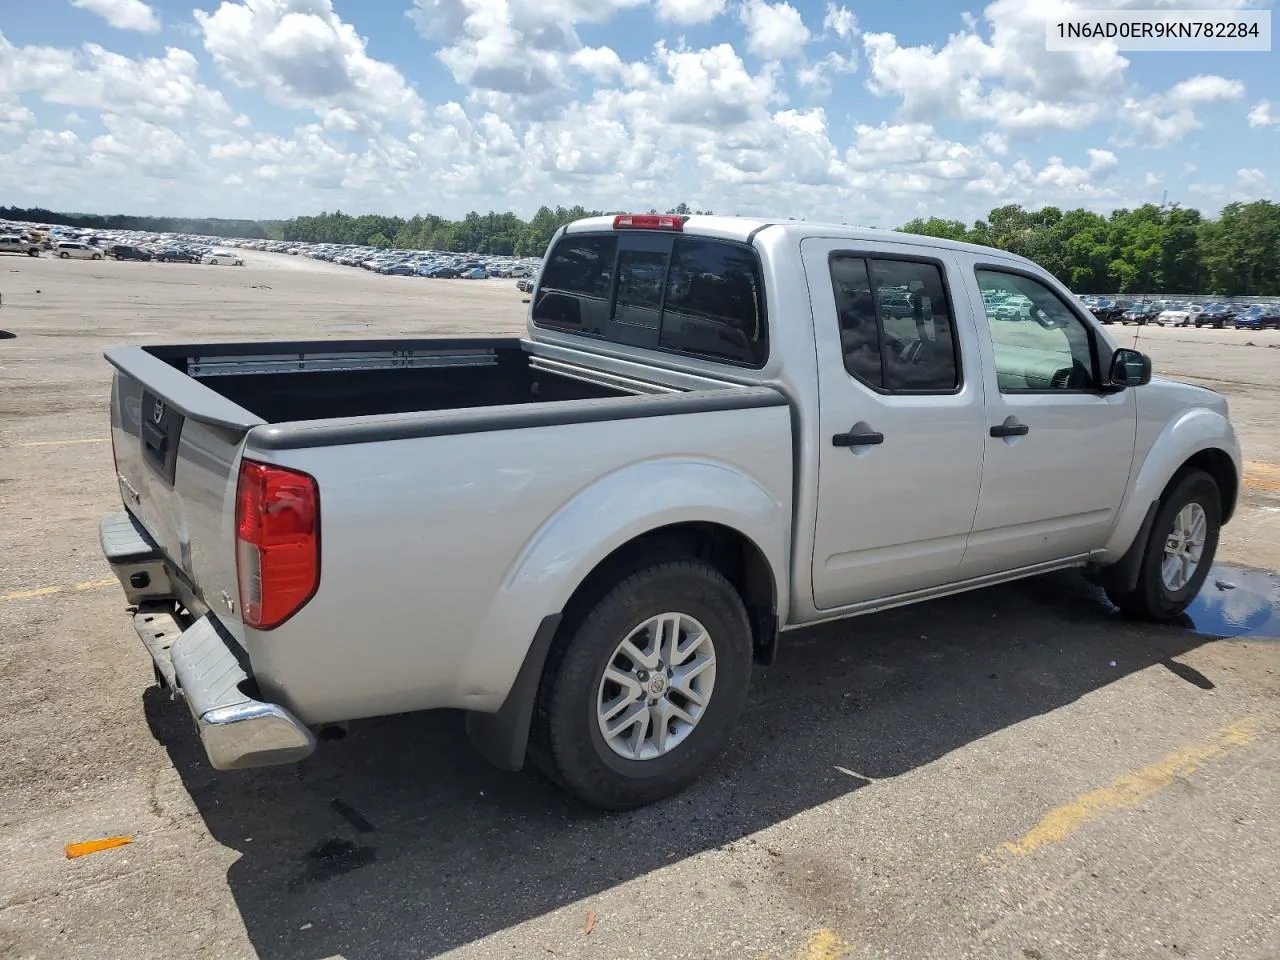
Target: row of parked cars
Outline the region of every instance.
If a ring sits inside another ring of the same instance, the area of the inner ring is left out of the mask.
[[[256,240],[229,240],[229,246],[300,256],[365,269],[385,275],[412,276],[451,279],[519,278],[535,274],[541,261],[533,259],[441,251],[403,250],[346,244]]]
[[[1245,329],[1280,329],[1280,304],[1272,303],[1243,304],[1224,302],[1182,302],[1166,300],[1134,300],[1102,296],[1085,295],[1080,298],[1103,324],[1181,326]]]
[[[124,242],[114,236],[103,236],[61,228],[56,233],[31,230],[18,230],[0,235],[0,252],[20,253],[35,257],[45,253],[62,260],[78,259],[91,260],[115,259],[120,260],[242,265],[244,261],[239,253],[206,244],[157,240],[139,240],[130,238],[131,242]]]

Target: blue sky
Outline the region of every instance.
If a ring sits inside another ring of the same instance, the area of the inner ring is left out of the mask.
[[[1103,43],[1085,52],[1047,53],[1043,21],[1074,8],[1272,8],[1269,0],[999,0],[984,5],[939,0],[343,0],[44,0],[0,5],[0,195],[5,203],[81,211],[279,218],[324,209],[458,216],[469,210],[510,209],[527,216],[542,203],[640,209],[684,202],[721,212],[821,218],[891,227],[919,214],[971,220],[1000,204],[1083,206],[1102,211],[1167,198],[1212,213],[1231,200],[1274,199],[1280,181],[1280,72],[1276,53],[1122,53]]]

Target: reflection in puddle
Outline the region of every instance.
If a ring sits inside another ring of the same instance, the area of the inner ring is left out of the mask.
[[[1208,636],[1280,639],[1280,574],[1223,565],[1214,565],[1201,591],[1185,613],[1195,631]]]

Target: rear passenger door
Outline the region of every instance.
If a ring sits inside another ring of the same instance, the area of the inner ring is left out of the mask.
[[[850,245],[850,240],[804,239],[801,249],[810,294],[820,390],[818,499],[812,574],[815,606],[830,609],[941,585],[957,579],[978,499],[982,470],[985,413],[975,325],[965,310],[969,300],[952,292],[957,265],[950,251],[936,250],[924,255],[902,244]]]

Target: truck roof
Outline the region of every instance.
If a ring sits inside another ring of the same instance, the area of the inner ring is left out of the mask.
[[[711,215],[689,215],[684,221],[682,233],[746,242],[763,229],[784,230],[798,241],[809,236],[831,237],[866,242],[914,243],[924,246],[977,252],[1027,264],[1033,263],[1023,257],[997,248],[933,237],[843,224],[797,220]],[[566,232],[612,231],[614,216],[606,215],[577,220],[567,225]]]

